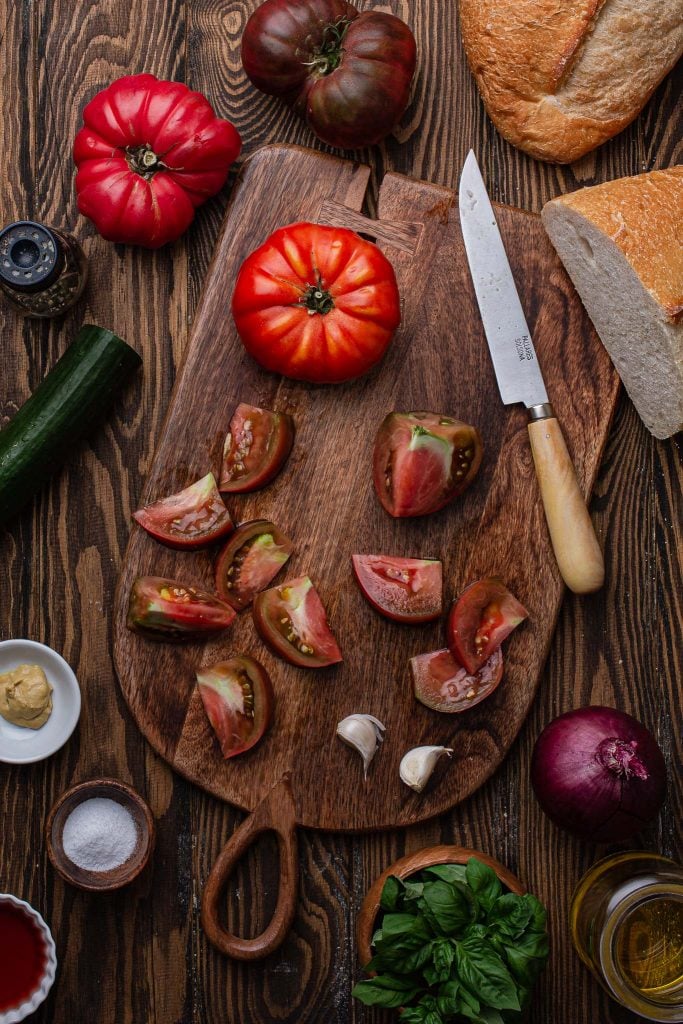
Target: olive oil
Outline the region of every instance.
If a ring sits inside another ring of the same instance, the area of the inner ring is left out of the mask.
[[[570,915],[573,942],[581,958],[613,998],[645,1019],[658,1022],[683,1022],[683,867],[662,856],[639,851],[616,854],[599,862],[582,879],[573,896]]]
[[[666,998],[677,995],[683,998],[683,900],[664,896],[651,898],[635,908],[624,920],[615,938],[615,963],[626,979],[639,991],[654,998]]]

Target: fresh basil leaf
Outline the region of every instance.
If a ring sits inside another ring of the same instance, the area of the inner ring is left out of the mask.
[[[463,938],[473,937],[478,939],[487,940],[490,934],[489,930],[485,925],[477,923],[468,925],[463,934]]]
[[[423,893],[424,883],[420,882],[404,882],[405,895],[404,898],[406,904],[411,903],[420,897]],[[413,913],[418,912],[412,908],[410,908]]]
[[[438,1011],[448,1020],[459,1011],[460,1003],[459,994],[461,986],[457,979],[452,978],[440,985],[436,999]]]
[[[547,927],[547,913],[546,909],[534,895],[527,893],[522,897],[523,902],[531,909],[531,921],[534,931],[545,932]]]
[[[400,1019],[402,1024],[444,1024],[444,1020],[438,1011],[429,1007],[419,1004],[418,1006],[409,1008],[403,1011]]]
[[[451,974],[451,969],[455,959],[455,947],[452,941],[444,938],[433,941],[431,945],[431,956],[432,962],[437,973],[439,982],[444,982],[448,980]]]
[[[432,866],[423,870],[422,875],[432,875],[444,881],[449,882],[457,881],[462,882],[466,882],[466,869],[464,865],[456,864],[444,864]]]
[[[474,1011],[464,1007],[460,1012],[466,1019],[474,1024],[505,1024],[505,1020],[498,1010],[490,1008],[485,1008],[478,1011]]]
[[[432,937],[425,921],[411,914],[403,913],[391,913],[385,915],[382,921],[382,942],[408,938],[412,941],[429,941]]]
[[[456,950],[456,961],[459,978],[477,997],[483,1004],[495,1009],[521,1010],[514,981],[502,960],[491,947],[477,939],[467,939],[457,943]]]
[[[421,990],[413,981],[388,974],[385,974],[359,982],[352,990],[352,995],[365,1005],[389,1008],[396,1008],[414,1000]]]
[[[383,910],[389,912],[397,911],[400,897],[402,893],[402,883],[396,876],[389,876],[386,880],[383,887],[380,901],[380,905]]]
[[[466,881],[476,896],[484,910],[489,911],[503,891],[502,885],[494,870],[475,858],[469,858],[466,867]]]
[[[540,935],[535,933],[523,936],[516,944],[508,946],[505,952],[505,958],[514,976],[522,983],[531,986],[545,966],[549,952],[547,935]]]
[[[441,880],[426,883],[419,904],[433,929],[447,935],[454,935],[459,933],[474,920],[476,911],[472,895],[464,884],[457,882],[447,883]]]
[[[533,912],[532,907],[521,897],[512,893],[506,893],[498,898],[490,909],[487,922],[491,927],[500,933],[511,938],[516,938],[520,936],[530,923]]]

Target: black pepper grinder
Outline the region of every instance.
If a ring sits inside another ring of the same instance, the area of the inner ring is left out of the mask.
[[[17,310],[26,316],[46,318],[60,316],[76,303],[84,288],[87,278],[87,261],[79,243],[71,236],[42,224],[29,221],[16,221],[0,231],[0,290]]]

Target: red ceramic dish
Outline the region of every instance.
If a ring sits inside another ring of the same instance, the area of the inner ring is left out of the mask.
[[[33,1013],[45,999],[54,981],[57,963],[54,944],[50,931],[42,917],[27,903],[10,894],[0,894],[0,961],[3,969],[0,975],[0,1024],[17,1024]]]

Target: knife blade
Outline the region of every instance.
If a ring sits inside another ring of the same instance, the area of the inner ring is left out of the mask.
[[[523,403],[530,412],[529,437],[551,540],[561,574],[568,586],[576,593],[590,593],[600,588],[604,581],[604,561],[562,432],[551,406],[525,315],[496,219],[474,152],[470,150],[462,170],[459,189],[459,211],[465,250],[501,397],[504,404]]]

